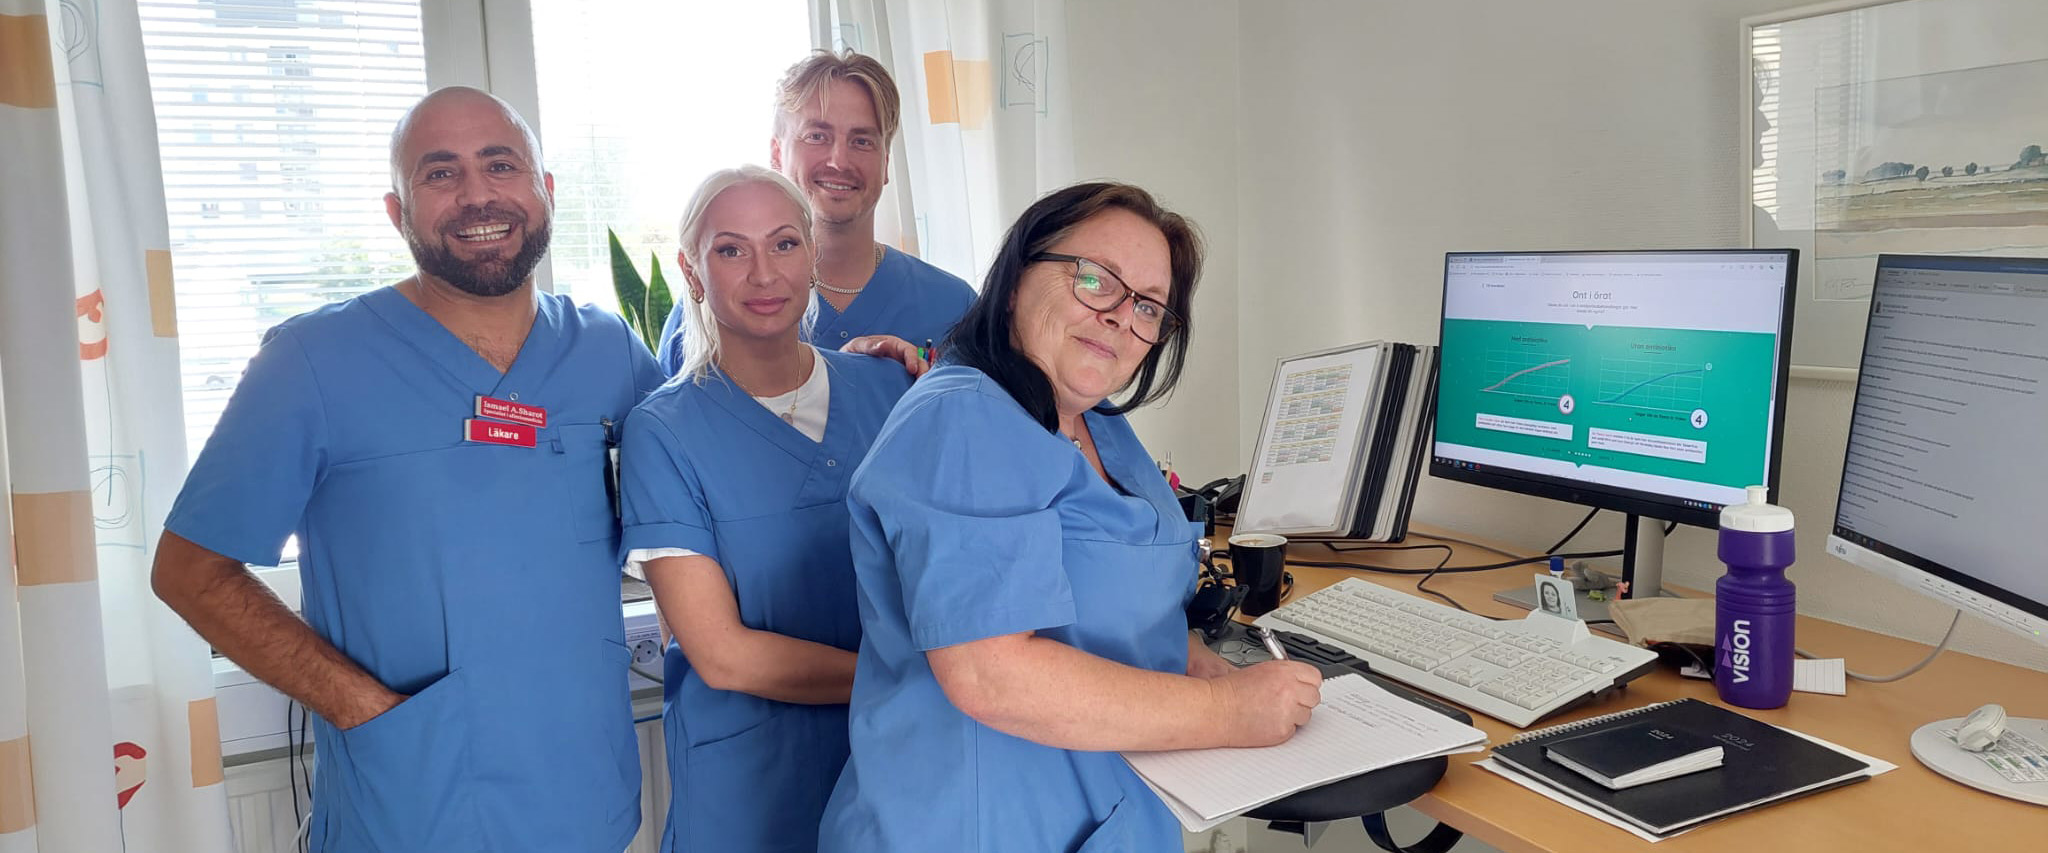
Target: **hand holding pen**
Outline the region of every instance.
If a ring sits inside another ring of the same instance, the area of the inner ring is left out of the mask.
[[[1276,660],[1255,664],[1209,682],[1217,688],[1220,715],[1230,730],[1228,746],[1247,747],[1267,746],[1285,741],[1300,726],[1308,721],[1311,711],[1320,701],[1321,672],[1311,665],[1286,660],[1284,651],[1271,633],[1255,625],[1250,631],[1263,641]]]
[[[1262,626],[1252,626],[1250,630],[1252,634],[1260,639],[1273,660],[1280,661],[1289,660],[1275,633]]]

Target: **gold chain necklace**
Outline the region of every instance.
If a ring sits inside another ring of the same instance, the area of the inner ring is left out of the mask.
[[[799,381],[798,385],[789,393],[790,397],[789,402],[782,411],[775,413],[784,421],[793,425],[794,415],[800,401],[803,389],[809,382],[808,377]],[[742,384],[738,383],[736,379],[732,379],[733,384],[740,386],[740,390],[759,401],[763,398],[753,393]]]
[[[844,295],[857,295],[864,291],[866,284],[859,288],[841,288],[830,285],[821,280],[815,280],[816,286],[827,291]],[[877,243],[874,254],[874,265],[871,269],[870,280],[884,258],[885,250],[883,244]]]
[[[794,414],[804,386],[801,384],[791,392],[791,398],[789,403],[785,410],[780,415],[785,422],[793,425]]]

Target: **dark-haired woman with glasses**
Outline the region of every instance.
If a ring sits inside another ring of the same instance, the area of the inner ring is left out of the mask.
[[[1121,760],[1116,751],[1267,745],[1287,740],[1318,701],[1319,673],[1303,663],[1273,662],[1237,670],[1189,638],[1183,608],[1194,587],[1194,531],[1123,414],[1169,393],[1182,369],[1201,250],[1192,226],[1134,186],[1094,182],[1057,191],[1029,207],[1005,238],[976,302],[946,340],[943,362],[902,397],[849,487],[863,634],[852,695],[849,758],[820,827],[820,850],[1105,851],[1180,849],[1179,829],[1168,811]]]

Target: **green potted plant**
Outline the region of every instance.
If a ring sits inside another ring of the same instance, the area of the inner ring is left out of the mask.
[[[651,274],[645,280],[635,267],[615,232],[607,229],[609,241],[614,286],[621,313],[628,325],[644,342],[650,350],[658,350],[661,332],[673,305],[672,296],[662,273],[658,255],[651,253]]]

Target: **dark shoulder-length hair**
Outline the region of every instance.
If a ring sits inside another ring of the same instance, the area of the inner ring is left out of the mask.
[[[1006,234],[995,256],[977,298],[946,338],[944,360],[975,368],[991,377],[1050,432],[1058,428],[1054,389],[1042,369],[1015,346],[1012,304],[1031,258],[1059,243],[1084,222],[1113,208],[1128,211],[1160,229],[1168,244],[1171,274],[1167,305],[1182,321],[1180,328],[1165,341],[1153,346],[1122,391],[1130,391],[1127,400],[1104,409],[1118,415],[1169,396],[1181,377],[1191,329],[1190,309],[1204,253],[1200,237],[1191,221],[1159,205],[1150,193],[1136,186],[1111,182],[1093,182],[1073,185],[1048,194],[1026,209]]]

